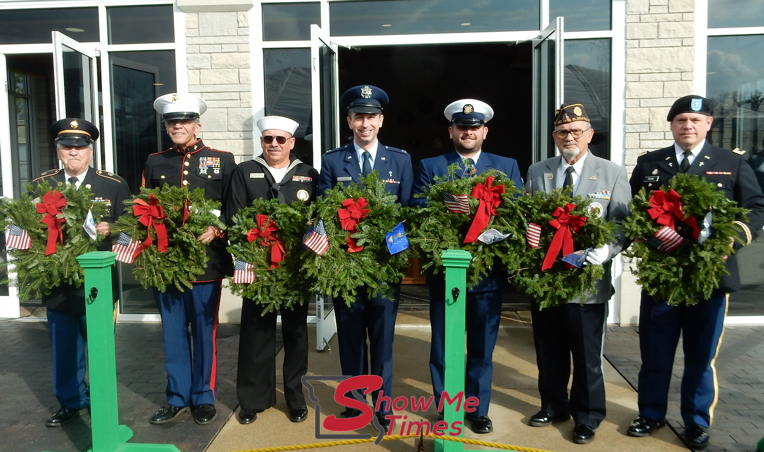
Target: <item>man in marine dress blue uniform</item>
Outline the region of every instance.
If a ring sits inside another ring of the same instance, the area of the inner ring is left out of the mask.
[[[42,295],[42,302],[46,309],[52,348],[54,375],[54,391],[61,406],[59,410],[45,422],[48,427],[62,426],[72,421],[80,410],[90,406],[89,388],[85,380],[86,370],[86,343],[87,339],[85,295],[84,286],[77,287],[66,285],[53,289],[50,295]],[[97,202],[105,202],[108,208],[108,215],[100,218],[95,227],[99,234],[110,236],[110,226],[124,211],[124,201],[130,198],[130,191],[126,181],[118,175],[90,167],[93,154],[93,143],[99,136],[98,128],[87,120],[76,118],[65,118],[54,123],[49,130],[51,137],[55,142],[57,155],[64,169],[49,170],[33,181],[34,185],[46,179],[54,188],[58,183],[75,185],[78,189],[83,186],[91,190]],[[119,281],[113,266],[112,282],[116,301],[118,297]],[[111,251],[108,237],[99,246],[100,250]]]
[[[574,417],[573,442],[584,445],[594,439],[595,431],[606,415],[605,383],[602,368],[602,352],[608,301],[614,292],[611,282],[611,259],[623,249],[625,237],[619,226],[628,214],[631,192],[624,167],[596,156],[587,150],[594,133],[583,104],[564,104],[556,111],[552,136],[561,155],[535,164],[529,168],[525,187],[528,193],[539,191],[550,193],[555,189],[572,186],[572,194],[590,198],[589,216],[615,222],[618,227],[616,241],[591,250],[585,257],[588,264],[605,266],[605,275],[595,282],[596,291],[574,298],[564,305],[539,309],[539,305],[533,301],[531,308],[534,338],[539,373],[538,381],[542,409],[530,418],[530,426],[542,427]],[[569,398],[567,389],[571,374],[571,355],[573,364],[573,376]]]
[[[727,256],[725,266],[729,274],[721,277],[718,288],[708,300],[701,300],[693,306],[671,306],[664,300],[656,300],[643,291],[639,317],[641,365],[638,382],[638,397],[639,415],[628,428],[628,435],[643,437],[664,426],[673,361],[680,333],[683,339],[684,367],[681,389],[681,415],[685,424],[684,439],[689,446],[696,449],[706,448],[709,441],[709,431],[718,394],[714,363],[720,346],[729,293],[741,288],[736,255]],[[734,151],[713,146],[705,138],[713,123],[712,109],[707,98],[690,94],[675,101],[667,116],[675,142],[672,146],[642,155],[638,159],[630,181],[634,195],[643,187],[649,191],[658,189],[679,172],[697,175],[714,184],[729,198],[750,211],[747,222],[742,217],[736,221],[743,244],[734,241],[736,250],[749,243],[758,235],[764,223],[764,197],[752,169],[743,158],[744,151]]]
[[[492,422],[488,416],[491,394],[493,361],[492,356],[498,333],[502,305],[501,288],[506,278],[505,272],[495,267],[487,277],[482,278],[476,286],[468,290],[467,297],[468,306],[466,316],[467,350],[465,397],[478,397],[479,404],[475,413],[467,413],[466,417],[475,433],[488,433],[492,431]],[[498,170],[508,176],[517,188],[522,190],[523,184],[516,160],[482,151],[482,144],[488,133],[487,123],[494,115],[493,109],[486,103],[475,99],[461,99],[445,107],[444,114],[451,124],[448,130],[456,151],[436,157],[422,160],[419,166],[419,174],[414,189],[415,194],[423,192],[424,187],[435,183],[434,177],[447,175],[447,167],[455,162],[464,166],[464,170],[456,174],[467,177],[492,169]],[[428,273],[430,304],[430,318],[432,330],[430,366],[435,402],[439,405],[444,386],[445,322],[445,276]],[[418,199],[415,203],[422,205],[426,200]]]
[[[192,284],[193,288],[182,292],[170,284],[164,293],[154,291],[162,319],[165,354],[165,363],[168,379],[166,391],[167,403],[149,419],[152,424],[167,423],[190,407],[196,424],[209,424],[216,416],[216,337],[222,278],[233,273],[232,259],[226,249],[227,241],[216,227],[210,226],[197,240],[206,244],[209,261],[204,273]],[[205,145],[198,136],[201,130],[200,117],[207,109],[206,102],[198,96],[174,93],[161,96],[155,100],[154,107],[162,116],[166,130],[175,146],[165,151],[149,155],[143,175],[142,186],[151,189],[169,185],[204,189],[206,199],[222,202],[220,218],[224,223],[228,181],[236,166],[232,153],[212,149]],[[188,330],[189,323],[193,340],[193,356]]]
[[[344,91],[339,103],[348,110],[347,122],[353,133],[353,142],[344,147],[332,150],[323,155],[318,187],[318,193],[322,194],[339,184],[347,185],[360,182],[362,177],[376,170],[380,179],[386,181],[386,190],[397,197],[402,207],[409,204],[413,182],[413,171],[410,155],[399,149],[382,145],[376,138],[384,120],[383,109],[389,102],[388,95],[379,87],[368,85],[360,85]],[[359,295],[347,307],[346,300],[338,299],[333,300],[336,315],[342,374],[352,376],[371,374],[382,377],[385,402],[380,404],[380,411],[376,413],[381,424],[387,429],[391,421],[385,417],[393,413],[387,398],[392,396],[392,377],[394,328],[399,304],[400,286],[395,284],[393,300],[380,296],[369,299],[364,288],[359,291]],[[360,414],[349,408],[342,414],[348,418]],[[376,407],[380,390],[372,392],[372,401]]]

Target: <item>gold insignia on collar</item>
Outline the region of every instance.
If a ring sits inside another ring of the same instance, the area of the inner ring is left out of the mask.
[[[70,127],[73,129],[77,129],[79,125],[77,121],[75,120],[74,120],[70,122]]]
[[[361,88],[361,97],[367,99],[371,98],[372,93],[372,89],[368,86],[365,86]]]
[[[704,156],[705,159],[709,159],[710,161],[711,157],[706,155],[707,156]]]
[[[463,113],[465,114],[469,114],[473,113],[474,109],[474,107],[470,104],[466,104],[463,108]]]

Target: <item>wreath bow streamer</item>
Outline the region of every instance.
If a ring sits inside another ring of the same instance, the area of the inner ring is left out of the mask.
[[[552,267],[561,249],[564,256],[574,252],[574,247],[572,233],[577,232],[586,223],[587,219],[585,216],[580,216],[570,215],[570,213],[577,205],[570,203],[563,208],[558,206],[552,215],[556,218],[548,223],[557,230],[555,233],[542,265],[542,272]],[[566,267],[573,268],[573,266],[566,263]]]
[[[700,230],[694,217],[685,218],[682,208],[681,195],[672,189],[667,193],[662,190],[655,190],[649,200],[651,206],[647,211],[651,218],[655,220],[659,225],[667,226],[673,230],[677,230],[675,223],[677,219],[683,222],[692,228],[694,238],[698,240]]]
[[[42,213],[46,214],[40,221],[48,226],[48,235],[46,249],[46,256],[55,253],[57,249],[57,242],[64,244],[63,232],[61,227],[65,223],[65,219],[59,216],[63,208],[67,206],[67,201],[57,189],[55,192],[48,191],[42,198],[43,202],[36,205],[37,213]]]
[[[282,244],[273,234],[279,229],[275,222],[271,220],[268,216],[259,213],[256,217],[258,228],[253,228],[248,231],[246,235],[247,239],[250,243],[259,239],[259,244],[263,246],[269,246],[272,242],[271,253],[271,265],[269,270],[276,268],[283,258],[285,254],[285,250]]]
[[[167,252],[168,242],[166,227],[160,220],[164,220],[166,217],[162,206],[158,205],[158,201],[152,192],[149,198],[149,204],[139,198],[134,200],[133,210],[134,216],[140,216],[139,223],[147,227],[147,239],[135,250],[134,257],[138,256],[142,250],[147,248],[153,244],[153,241],[150,232],[152,226],[156,232],[157,238],[157,247],[159,252],[163,253]]]
[[[487,226],[492,215],[496,215],[496,208],[501,204],[501,196],[505,191],[504,185],[490,186],[493,182],[493,176],[488,176],[484,184],[478,184],[474,186],[470,196],[479,200],[479,205],[474,219],[463,242],[464,243],[475,243],[481,233]]]
[[[358,231],[358,224],[360,220],[366,217],[371,209],[364,209],[369,203],[362,197],[355,201],[351,198],[344,200],[342,205],[346,209],[338,209],[338,213],[342,229],[349,231],[348,237],[346,242],[348,246],[348,252],[352,253],[362,251],[364,246],[358,246],[355,239],[351,238],[351,234]]]

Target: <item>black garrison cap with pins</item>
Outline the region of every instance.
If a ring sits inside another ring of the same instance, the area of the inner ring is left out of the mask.
[[[578,121],[590,122],[590,120],[583,105],[579,103],[574,103],[572,104],[563,104],[555,111],[554,124],[556,126],[562,124]]]
[[[87,146],[99,138],[99,130],[94,124],[86,120],[78,118],[64,118],[54,123],[50,126],[49,131],[51,138],[55,140],[56,144],[60,144],[65,146],[78,147]]]

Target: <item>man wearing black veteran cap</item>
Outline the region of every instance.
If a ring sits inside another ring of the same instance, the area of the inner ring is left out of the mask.
[[[493,430],[492,422],[488,415],[491,396],[493,363],[492,354],[496,343],[501,315],[501,295],[502,281],[506,279],[506,273],[496,267],[474,287],[468,290],[466,319],[467,351],[465,397],[476,397],[480,401],[475,413],[467,413],[466,417],[475,433],[489,433]],[[463,170],[457,173],[457,177],[469,177],[491,169],[499,170],[510,178],[518,189],[522,190],[523,186],[517,163],[514,159],[499,156],[482,151],[482,145],[488,134],[487,124],[495,113],[487,103],[474,99],[462,99],[449,104],[443,114],[450,123],[449,133],[456,151],[436,157],[422,160],[419,166],[419,174],[414,187],[414,193],[423,193],[424,187],[435,183],[435,177],[448,175],[448,166],[455,163],[462,165]],[[444,275],[434,275],[430,272],[426,277],[429,286],[431,333],[430,367],[435,401],[439,405],[444,387],[445,321],[445,284]],[[415,203],[422,205],[426,200],[416,198]]]
[[[701,300],[692,306],[671,306],[664,300],[656,300],[643,291],[639,316],[641,364],[638,382],[638,397],[639,415],[628,428],[628,435],[643,437],[664,426],[667,407],[667,401],[675,350],[681,333],[684,350],[684,371],[681,388],[681,413],[685,426],[685,442],[694,449],[701,449],[708,445],[709,431],[718,394],[716,371],[714,365],[721,340],[728,301],[728,294],[741,288],[736,254],[726,258],[725,266],[729,274],[721,277],[718,288],[708,300]],[[679,172],[697,175],[716,186],[729,199],[750,210],[747,221],[742,218],[735,222],[739,229],[739,236],[747,246],[758,235],[764,223],[764,198],[753,171],[744,158],[744,151],[723,149],[712,145],[705,138],[713,123],[712,107],[708,100],[699,95],[689,95],[675,101],[667,116],[675,142],[672,146],[642,155],[638,159],[630,181],[632,191],[635,195],[643,186],[649,191],[658,189]],[[735,241],[735,249],[745,246]]]
[[[168,376],[167,403],[149,419],[152,424],[167,423],[190,407],[196,424],[209,424],[216,416],[216,335],[222,278],[233,273],[232,259],[226,249],[227,241],[216,227],[210,225],[198,240],[206,244],[209,260],[205,271],[193,285],[192,289],[181,292],[171,284],[163,294],[155,289],[155,296],[162,319],[166,369]],[[236,166],[232,153],[212,149],[205,145],[198,136],[201,130],[200,115],[207,110],[207,103],[197,95],[174,93],[161,96],[154,101],[154,109],[161,114],[167,132],[175,146],[165,151],[150,155],[146,163],[141,186],[151,189],[168,185],[204,189],[205,198],[222,202],[220,218],[224,223],[228,182]],[[191,347],[188,329],[189,322],[194,343]]]
[[[399,203],[404,206],[409,204],[413,182],[413,171],[410,155],[403,150],[383,145],[378,141],[377,136],[384,120],[383,111],[389,101],[388,95],[380,88],[370,85],[359,85],[344,92],[339,103],[348,110],[347,122],[353,133],[353,142],[344,147],[328,151],[323,157],[317,193],[322,194],[339,184],[347,185],[360,182],[362,178],[376,170],[379,178],[386,181],[386,191],[397,197]],[[392,300],[381,296],[369,299],[364,288],[359,290],[359,294],[349,308],[343,299],[334,299],[334,307],[336,315],[342,374],[352,376],[370,374],[381,376],[383,380],[382,390],[386,398],[392,396],[392,370],[393,358],[392,345],[399,301],[400,286],[395,284],[395,294]],[[385,416],[393,413],[389,403],[383,402],[377,416],[381,424],[386,428],[391,422]],[[353,417],[361,413],[349,408],[343,415],[347,417]],[[379,390],[372,393],[372,399],[376,407]],[[368,348],[366,342],[367,334],[369,339]]]
[[[85,379],[86,369],[86,328],[84,288],[64,285],[43,296],[42,301],[46,308],[52,348],[54,375],[54,391],[61,407],[45,424],[50,427],[65,425],[73,420],[80,410],[90,406],[89,389]],[[104,202],[108,208],[108,215],[96,220],[96,230],[107,237],[110,233],[110,226],[124,211],[124,201],[130,198],[130,191],[126,181],[118,175],[102,170],[96,170],[90,167],[93,155],[93,142],[99,138],[99,131],[95,125],[83,119],[67,118],[56,122],[50,127],[49,132],[56,145],[57,156],[64,168],[47,171],[32,182],[36,184],[44,180],[54,187],[58,184],[74,184],[77,189],[84,186],[92,191],[95,202]],[[115,266],[112,277],[114,293],[118,294],[118,280]],[[109,240],[104,240],[98,249],[110,251]]]
[[[594,133],[584,106],[580,104],[564,104],[555,112],[553,138],[561,155],[535,164],[529,168],[526,183],[526,192],[531,193],[539,191],[549,193],[556,189],[572,186],[572,194],[590,200],[589,215],[615,221],[617,228],[615,241],[589,251],[586,255],[586,264],[601,265],[605,268],[604,276],[595,282],[596,291],[570,300],[565,305],[539,309],[538,303],[532,302],[531,309],[534,339],[539,374],[538,383],[541,405],[540,410],[529,419],[530,426],[542,427],[574,417],[573,441],[580,444],[590,443],[594,438],[595,430],[606,416],[606,403],[604,379],[602,369],[602,352],[608,301],[614,292],[611,283],[611,259],[623,249],[625,237],[619,226],[629,213],[631,194],[624,167],[594,155],[587,149]],[[571,374],[571,356],[573,365],[573,375],[569,397],[567,389]]]

